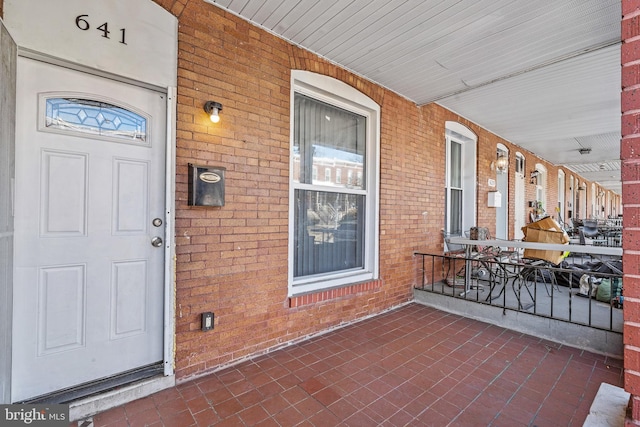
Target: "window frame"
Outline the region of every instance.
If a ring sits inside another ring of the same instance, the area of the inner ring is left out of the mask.
[[[546,167],[540,163],[536,163],[535,168],[539,173],[537,179],[535,192],[536,196],[536,201],[541,202],[541,206],[544,212],[552,216],[552,213],[548,213],[547,198],[547,185],[548,175]]]
[[[462,172],[466,163],[463,154],[463,147],[464,143],[452,137],[447,136],[446,165],[446,181],[445,214],[446,221],[445,224],[445,230],[452,235],[462,235],[464,228],[464,219],[462,214],[464,211],[464,198],[465,192],[462,177]],[[459,193],[459,211],[456,212],[456,218],[459,219],[460,224],[453,224],[454,220],[453,216],[452,207],[453,193]],[[456,178],[457,183],[452,182],[452,178],[455,172],[457,172]],[[453,156],[454,146],[458,148],[456,157]]]
[[[380,106],[373,100],[356,89],[334,78],[303,70],[292,70],[291,75],[290,104],[290,157],[288,243],[288,295],[294,296],[346,286],[356,283],[377,279],[379,275],[379,224],[380,158]],[[365,206],[365,222],[363,260],[363,268],[324,273],[294,278],[295,222],[295,189],[336,192],[335,187],[322,182],[314,184],[303,184],[294,182],[294,160],[293,151],[295,130],[294,115],[294,104],[295,92],[355,113],[365,117],[367,121],[366,127],[365,180],[363,193],[366,197]]]
[[[558,171],[558,197],[557,195],[558,201],[558,216],[561,220],[564,225],[565,219],[565,210],[566,188],[566,176],[565,172],[560,168]]]
[[[521,174],[523,178],[526,178],[525,173],[526,166],[525,165],[525,158],[523,154],[518,152],[516,154],[516,159],[515,172]]]
[[[464,232],[476,224],[477,205],[476,171],[477,157],[477,136],[469,129],[460,123],[451,121],[446,121],[445,126],[445,198],[444,229],[445,233],[452,235],[464,235]],[[460,176],[461,184],[460,191],[462,192],[461,205],[461,224],[459,232],[452,232],[451,225],[451,211],[450,207],[451,193],[452,188],[450,180],[451,174],[451,149],[452,143],[460,144]]]

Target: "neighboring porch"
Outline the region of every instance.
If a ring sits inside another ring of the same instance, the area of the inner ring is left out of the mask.
[[[546,262],[519,258],[515,260],[493,255],[484,257],[480,254],[466,255],[437,255],[414,253],[417,274],[414,295],[416,301],[432,307],[590,351],[622,358],[623,354],[623,304],[609,302],[616,297],[611,292],[622,292],[622,264],[619,257],[608,257],[601,255],[597,259],[587,255],[570,257],[558,267]]]
[[[619,387],[623,384],[622,360],[585,351],[415,303],[410,304],[286,347],[152,395],[106,411],[93,417],[94,426],[174,425],[179,426],[236,425],[287,426],[299,425],[390,426],[502,425],[515,426],[582,426],[596,393],[603,382]]]

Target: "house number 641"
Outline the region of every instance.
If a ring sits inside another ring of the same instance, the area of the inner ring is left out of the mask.
[[[91,26],[88,21],[89,15],[86,14],[82,15],[78,15],[75,20],[76,27],[84,31],[90,30]],[[95,29],[102,33],[102,37],[110,39],[109,35],[111,32],[107,21]],[[120,36],[119,43],[126,44],[126,29],[124,28],[119,29]]]

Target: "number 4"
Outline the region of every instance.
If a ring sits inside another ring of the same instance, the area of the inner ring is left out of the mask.
[[[110,31],[108,31],[108,24],[106,21],[105,23],[96,28],[98,30],[103,32],[102,38],[103,37],[108,39],[109,38],[108,34],[109,36]]]

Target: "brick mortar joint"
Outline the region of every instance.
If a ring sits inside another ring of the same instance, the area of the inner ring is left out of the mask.
[[[634,18],[638,16],[640,16],[640,9],[637,9],[633,11],[623,15],[622,17],[622,21]]]
[[[626,44],[635,42],[639,40],[640,40],[640,34],[639,34],[627,38],[623,40],[622,39],[622,44]]]
[[[630,159],[625,159],[621,160],[621,164],[624,165],[628,165],[632,166],[635,165],[640,164],[640,158],[628,158]],[[640,181],[637,181],[627,180],[623,183],[628,184],[638,184]]]

